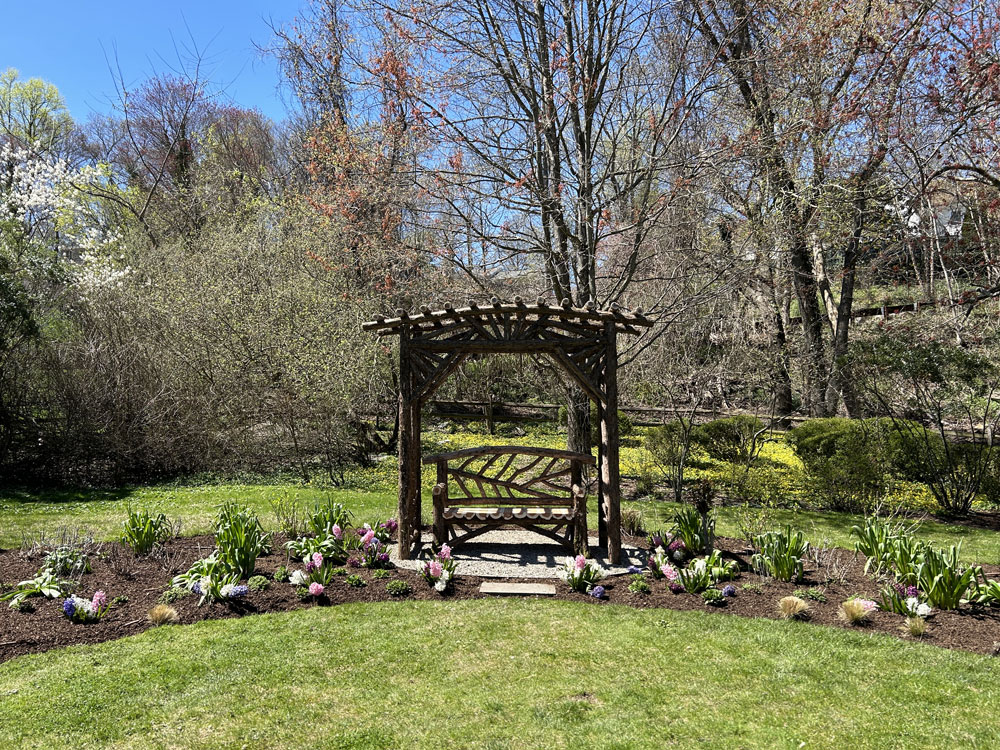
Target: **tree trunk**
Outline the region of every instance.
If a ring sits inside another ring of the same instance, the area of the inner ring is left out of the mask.
[[[582,453],[590,454],[592,448],[590,422],[590,397],[578,386],[574,384],[567,389],[567,430],[568,434],[567,443],[568,450]]]

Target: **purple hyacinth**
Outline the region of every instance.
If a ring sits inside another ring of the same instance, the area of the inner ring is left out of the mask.
[[[729,584],[722,589],[722,595],[727,598],[734,597],[736,593],[735,585]]]
[[[248,596],[249,592],[249,587],[246,585],[237,585],[232,588],[229,595],[229,598],[240,598]]]
[[[72,618],[76,610],[76,606],[74,602],[71,598],[67,598],[63,604],[63,611],[67,617]]]
[[[651,542],[654,549],[658,547],[662,546],[663,541],[662,537],[658,534],[653,534],[651,538]]]
[[[202,595],[202,590],[200,582],[195,582],[192,587],[191,590],[194,594],[198,595]]]
[[[921,598],[921,593],[919,589],[915,586],[912,585],[907,587],[906,592],[906,598]]]
[[[635,565],[628,566],[627,572],[630,574],[639,574],[643,572],[643,568]]]
[[[361,567],[361,562],[357,557],[352,557],[347,560],[347,566],[353,568],[357,568]]]
[[[668,584],[669,590],[675,594],[682,593],[685,591],[683,584],[675,581]]]
[[[684,543],[682,539],[676,539],[670,543],[669,548],[668,546],[669,551],[674,552],[678,550],[683,550],[686,548]]]
[[[591,596],[597,599],[602,599],[605,595],[605,588],[600,585],[596,586],[589,592]]]
[[[383,523],[382,527],[391,533],[395,533],[398,528],[398,522],[394,518],[390,518]]]
[[[382,552],[377,555],[377,560],[380,564],[384,564],[388,563],[390,558],[389,554],[385,552]]]

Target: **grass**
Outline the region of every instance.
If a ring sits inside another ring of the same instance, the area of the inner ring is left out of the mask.
[[[0,742],[9,747],[61,747],[70,736],[75,747],[476,748],[782,747],[923,748],[989,748],[1000,742],[1000,728],[988,718],[1000,711],[1000,664],[990,658],[910,643],[883,636],[792,623],[553,601],[483,600],[350,605],[161,628],[115,642],[63,649],[0,664]]]
[[[815,546],[853,548],[855,539],[850,533],[851,526],[860,523],[860,516],[840,512],[785,509],[776,509],[772,511],[775,529],[790,524],[793,530],[801,530],[809,542]],[[965,562],[996,565],[1000,563],[1000,533],[987,529],[935,521],[925,520],[917,524],[914,535],[939,547],[962,543],[962,558]],[[643,523],[646,529],[668,528],[673,515],[680,507],[677,503],[662,501],[637,501],[622,504],[640,509],[643,515]],[[718,535],[739,538],[736,518],[737,508],[730,506],[716,508]]]
[[[252,506],[268,527],[275,527],[270,501],[282,497],[295,497],[303,507],[328,494],[349,508],[358,522],[382,520],[396,514],[397,463],[392,456],[369,468],[356,468],[347,473],[345,486],[336,488],[291,483],[263,484],[174,484],[104,490],[33,491],[0,491],[0,548],[19,545],[23,535],[53,534],[61,528],[89,530],[98,539],[116,538],[129,501],[181,521],[184,535],[208,533],[218,505],[231,498]],[[1000,565],[1000,534],[986,529],[926,520],[916,533],[940,547],[963,542],[962,557],[966,561]],[[796,509],[775,509],[775,526],[789,525],[802,530],[813,544],[853,548],[850,529],[860,518],[854,514]],[[563,448],[566,435],[543,429],[521,437],[491,436],[470,431],[450,433],[428,431],[424,433],[422,452],[428,454],[486,444],[538,445]],[[765,464],[776,468],[791,497],[797,493],[795,477],[802,465],[786,442],[774,441],[766,444],[760,458]],[[622,504],[642,510],[646,529],[667,527],[678,506],[672,502],[635,501]],[[650,460],[638,436],[624,439],[621,451],[622,473],[632,476],[649,467]],[[690,479],[705,477],[721,482],[729,470],[728,464],[701,457],[700,466],[687,472]],[[718,534],[738,537],[735,507],[718,508]],[[434,482],[434,466],[424,466],[423,471],[423,522],[430,523],[430,488]],[[594,530],[597,526],[596,503],[592,498],[588,524]]]
[[[396,492],[383,490],[337,489],[289,484],[225,484],[171,485],[123,488],[115,490],[0,491],[0,549],[20,544],[23,535],[56,534],[63,528],[71,530],[84,529],[99,539],[112,539],[117,537],[129,503],[165,513],[171,520],[180,520],[182,535],[209,533],[218,506],[226,500],[235,499],[254,508],[268,529],[276,526],[270,501],[285,496],[295,497],[305,506],[326,495],[331,495],[351,509],[359,522],[385,518],[395,513]]]

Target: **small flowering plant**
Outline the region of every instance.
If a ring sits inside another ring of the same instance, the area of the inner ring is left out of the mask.
[[[308,592],[311,597],[315,598],[319,598],[324,594],[325,588],[321,583],[315,582],[311,582],[308,587]]]
[[[425,580],[440,593],[444,593],[454,580],[457,564],[453,558],[451,548],[445,543],[438,553],[422,566],[421,572]]]
[[[567,582],[571,589],[580,593],[587,593],[596,586],[598,581],[604,578],[606,574],[605,570],[598,564],[588,560],[582,555],[578,555],[574,558],[567,558],[564,564],[557,572],[559,578]]]
[[[907,616],[928,617],[932,611],[931,607],[923,601],[923,593],[915,586],[897,582],[889,584],[882,589],[880,606],[884,610]]]
[[[190,590],[201,597],[198,603],[198,607],[207,602],[211,603],[245,598],[249,593],[248,586],[239,584],[236,574],[231,575],[215,578],[207,576],[194,583]]]
[[[97,591],[90,600],[75,596],[71,596],[64,600],[62,609],[65,616],[73,622],[81,624],[98,622],[109,610],[110,604],[104,591]]]

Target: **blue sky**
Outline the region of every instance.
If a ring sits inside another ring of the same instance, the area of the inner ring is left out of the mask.
[[[114,64],[115,56],[128,83],[140,82],[156,70],[166,72],[178,63],[175,46],[191,48],[191,39],[203,51],[211,81],[224,89],[228,97],[241,106],[258,108],[271,119],[282,120],[286,109],[278,92],[279,76],[273,58],[262,59],[253,44],[268,45],[273,37],[267,21],[280,25],[290,22],[305,0],[200,0],[168,0],[161,2],[103,0],[0,0],[0,70],[14,66],[24,78],[40,77],[56,85],[65,98],[72,117],[83,122],[90,111],[106,112],[115,89],[108,61]]]

